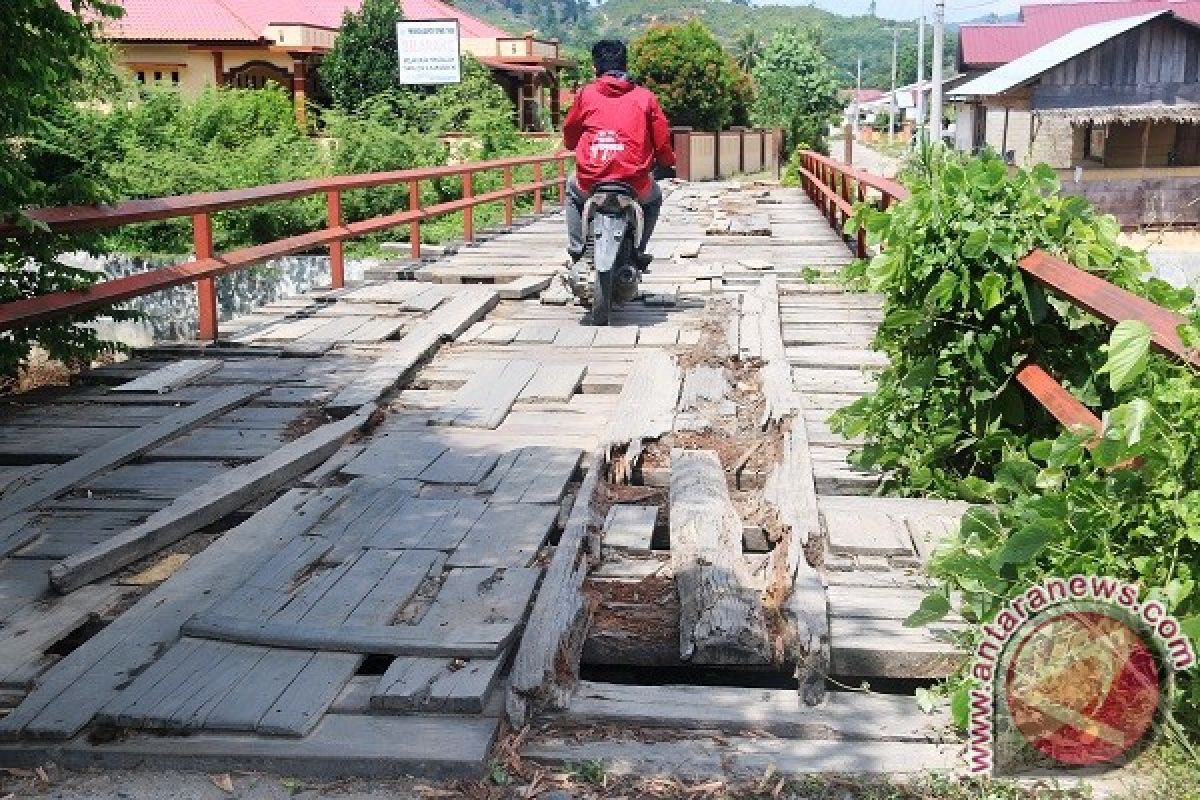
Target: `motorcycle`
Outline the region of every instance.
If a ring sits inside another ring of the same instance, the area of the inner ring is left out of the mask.
[[[569,277],[571,289],[584,307],[591,307],[593,325],[608,326],[613,306],[636,300],[639,293],[639,269],[637,261],[637,245],[642,239],[644,228],[644,213],[633,188],[623,183],[603,183],[595,187],[583,210],[585,249],[583,257],[571,266]]]

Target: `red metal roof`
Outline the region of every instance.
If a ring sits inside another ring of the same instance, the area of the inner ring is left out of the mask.
[[[362,0],[183,0],[113,0],[125,8],[125,15],[119,20],[105,22],[105,33],[110,38],[120,40],[161,41],[227,41],[246,42],[259,41],[267,25],[282,23],[339,28],[345,11],[359,9]],[[512,35],[439,0],[400,0],[405,19],[457,19],[464,38],[506,38]],[[70,0],[59,0],[59,6],[70,11]]]
[[[959,49],[959,68],[965,70],[992,68],[1015,60],[1078,28],[1107,21],[1165,10],[1174,11],[1179,17],[1200,23],[1200,0],[1109,0],[1098,2],[1051,3],[1022,6],[1018,23],[963,25],[960,30]]]

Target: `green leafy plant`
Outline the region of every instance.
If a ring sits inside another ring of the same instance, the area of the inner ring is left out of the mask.
[[[397,22],[403,17],[396,0],[365,0],[357,11],[348,8],[344,13],[339,33],[332,49],[322,60],[318,72],[321,85],[328,93],[336,106],[346,111],[356,110],[370,99],[392,90],[411,92],[397,83]]]
[[[786,133],[786,146],[794,150],[802,142],[822,152],[827,152],[827,129],[842,108],[835,69],[823,52],[817,36],[812,32],[793,27],[786,27],[776,32],[752,71],[757,90],[751,116],[756,124],[766,127],[782,127]]]
[[[1061,196],[1052,170],[1010,171],[993,155],[969,159],[924,151],[905,175],[912,197],[883,212],[861,205],[847,227],[866,225],[870,241],[885,246],[879,255],[846,270],[849,282],[884,293],[884,317],[874,344],[890,358],[876,391],[837,413],[830,424],[847,435],[865,435],[866,444],[853,456],[856,464],[886,470],[892,492],[959,498],[985,504],[965,514],[959,532],[936,553],[930,568],[940,585],[908,622],[919,626],[948,613],[952,593],[961,593],[963,617],[976,622],[990,619],[1011,596],[1046,577],[1095,573],[1134,582],[1157,594],[1193,635],[1200,630],[1200,382],[1194,368],[1150,351],[1150,331],[1143,323],[1125,322],[1113,328],[1062,299],[1049,296],[1017,267],[1019,258],[1038,247],[1193,320],[1179,330],[1184,342],[1200,343],[1194,293],[1149,277],[1145,257],[1118,242],[1116,221],[1096,213],[1081,198]],[[1106,411],[1100,436],[1090,429],[1066,430],[1014,382],[1015,370],[1029,358],[1048,370],[1086,406]],[[1195,734],[1200,717],[1200,682],[1185,672],[1177,698],[1181,722]],[[965,713],[963,688],[955,706]]]
[[[104,132],[75,128],[77,104],[92,100],[114,82],[107,51],[96,42],[97,27],[103,19],[120,15],[120,6],[99,0],[73,0],[66,11],[54,0],[31,0],[6,6],[5,25],[0,28],[0,50],[9,55],[0,62],[0,220],[17,222],[22,230],[16,235],[0,236],[0,303],[56,292],[82,290],[101,277],[95,273],[66,266],[58,261],[59,253],[70,250],[97,250],[96,236],[59,236],[21,216],[21,210],[42,205],[99,203],[114,198],[114,188],[98,167],[110,142]],[[70,364],[81,364],[116,347],[99,339],[94,329],[80,324],[96,317],[90,314],[0,334],[0,390],[8,386],[35,349],[43,350],[50,358]]]
[[[645,86],[656,93],[667,117],[673,125],[690,127],[701,130],[720,130],[729,125],[733,117],[736,85],[738,78],[736,66],[711,31],[697,19],[683,24],[653,26],[632,43],[630,50],[630,69]]]

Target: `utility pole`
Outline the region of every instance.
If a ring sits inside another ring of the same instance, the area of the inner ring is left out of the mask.
[[[931,128],[935,140],[940,144],[942,140],[943,118],[943,81],[945,18],[945,0],[936,0],[933,36],[932,73]]]
[[[918,55],[916,84],[917,88],[917,109],[916,134],[919,140],[926,136],[926,113],[925,90],[924,84],[925,78],[925,4],[922,0],[918,25]]]
[[[853,106],[853,135],[856,141],[860,131],[860,123],[859,119],[860,113],[860,101],[862,85],[862,58],[860,55],[857,62],[856,91]]]
[[[892,26],[886,29],[893,31],[893,41],[891,71],[891,91],[889,109],[889,141],[894,144],[895,140],[895,126],[897,107],[896,97],[897,81],[897,62],[899,34],[911,30],[911,28],[900,26]]]

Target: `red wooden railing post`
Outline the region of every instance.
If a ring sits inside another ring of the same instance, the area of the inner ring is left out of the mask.
[[[464,240],[468,242],[474,241],[475,236],[474,225],[474,206],[468,206],[463,211],[463,232]],[[463,196],[464,200],[474,197],[473,182],[473,173],[467,172],[462,175]]]
[[[866,258],[868,254],[867,251],[866,230],[864,225],[860,225],[857,232],[856,242],[857,246],[857,258]],[[860,203],[866,202],[866,187],[859,175],[857,182],[857,196]]]
[[[504,176],[504,189],[510,193],[506,195],[504,202],[504,220],[506,226],[512,226],[514,221],[514,198],[511,193],[513,186],[513,167],[506,167],[503,172]]]
[[[215,278],[209,277],[198,280],[196,284],[199,316],[198,325],[198,339],[204,341],[216,341],[218,337],[218,317]],[[197,261],[213,258],[213,252],[211,218],[208,214],[195,214],[193,218],[193,238],[196,257]]]
[[[841,177],[841,196],[847,205],[851,205],[849,181],[849,177],[846,172],[842,172]],[[843,229],[849,218],[849,213],[843,212],[841,219]],[[841,230],[839,227],[839,234],[841,234]]]
[[[539,215],[543,213],[543,192],[542,185],[544,178],[543,164],[539,162],[534,165],[534,180],[536,187],[534,191],[534,213]]]
[[[344,288],[345,280],[344,246],[342,239],[329,243],[329,250],[331,265],[331,288],[336,289]],[[331,228],[342,227],[343,221],[340,190],[327,191],[327,201],[328,223]]]
[[[415,260],[421,259],[421,240],[420,223],[419,219],[414,219],[410,225],[410,247],[411,257]],[[414,212],[420,210],[420,193],[419,180],[413,180],[409,181],[409,211]]]

